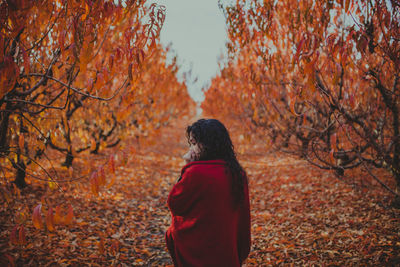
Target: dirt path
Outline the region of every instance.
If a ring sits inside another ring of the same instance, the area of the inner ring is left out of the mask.
[[[400,212],[391,208],[388,204],[390,197],[376,185],[368,188],[356,188],[339,179],[332,174],[309,165],[306,161],[279,152],[261,155],[239,155],[239,159],[248,172],[251,196],[253,245],[251,254],[247,262],[247,266],[255,266],[285,264],[304,265],[366,265],[399,264],[400,238]],[[142,183],[139,187],[155,192],[146,204],[153,208],[153,212],[148,215],[157,234],[153,238],[153,243],[157,244],[147,261],[151,266],[155,263],[165,264],[169,262],[168,257],[164,250],[163,234],[170,220],[165,204],[167,194],[174,182],[183,163],[180,157],[185,150],[185,142],[176,136],[179,129],[170,129],[165,132],[162,143],[152,148],[147,157],[141,156],[142,166],[151,166],[154,171],[152,184]]]
[[[356,190],[327,172],[312,167],[304,161],[279,153],[257,155],[251,154],[239,155],[240,161],[248,172],[252,213],[252,250],[246,266],[289,265],[331,265],[344,266],[367,265],[400,265],[400,213],[386,205],[389,197],[378,190]],[[185,150],[184,123],[163,130],[162,134],[149,147],[132,142],[137,152],[133,155],[128,154],[128,161],[117,168],[115,183],[109,188],[104,188],[97,198],[89,193],[87,183],[72,186],[62,194],[47,187],[24,192],[19,200],[20,206],[27,206],[29,214],[43,196],[46,204],[54,206],[69,203],[74,207],[75,220],[72,226],[57,226],[54,233],[34,229],[30,221],[26,220],[27,245],[21,246],[9,245],[9,234],[15,222],[6,222],[12,214],[3,209],[0,248],[2,263],[6,263],[9,256],[13,258],[17,266],[79,266],[85,265],[98,266],[164,266],[172,264],[164,244],[164,233],[170,222],[170,217],[166,202],[167,195],[178,176],[183,163],[181,156]]]

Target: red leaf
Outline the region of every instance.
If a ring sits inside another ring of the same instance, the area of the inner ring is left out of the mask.
[[[9,262],[9,265],[7,266],[14,267],[15,266],[15,262],[13,257],[11,255],[7,254],[3,255],[6,256]]]
[[[100,186],[104,186],[105,184],[105,175],[104,168],[101,166],[100,166],[97,173],[98,173],[98,181]]]
[[[22,224],[19,229],[19,242],[17,242],[21,245],[25,245],[26,243],[26,237],[25,230]]]
[[[305,40],[303,37],[298,44],[296,48],[296,53],[293,60],[295,64],[296,62],[297,64],[300,54],[300,53],[304,44]]]
[[[133,63],[129,64],[128,69],[128,76],[130,81],[132,81],[133,77],[132,72],[132,64]]]
[[[109,63],[110,69],[112,69],[114,64],[114,54],[110,55],[109,59]]]
[[[47,229],[51,232],[55,231],[54,230],[54,223],[53,210],[51,206],[48,210],[46,218],[46,223]]]
[[[357,48],[359,52],[365,53],[368,43],[368,41],[367,37],[363,36],[361,36],[358,41],[356,45]]]
[[[65,41],[66,31],[61,31],[58,36],[58,43],[60,46],[61,51],[63,51],[65,47],[64,46]]]
[[[119,251],[119,242],[116,240],[114,240],[111,245],[110,250],[110,251],[112,255],[116,255]]]
[[[20,47],[22,52],[24,64],[24,71],[27,75],[30,71],[30,64],[28,54],[27,54],[25,49],[21,46]]]
[[[17,229],[17,225],[15,226],[14,227],[10,234],[10,240],[11,244],[15,245],[18,244],[17,237],[16,238]]]
[[[32,217],[32,221],[35,228],[40,229],[42,228],[43,224],[42,225],[41,210],[42,204],[38,204],[34,209]]]

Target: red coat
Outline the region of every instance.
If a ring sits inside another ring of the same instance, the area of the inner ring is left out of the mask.
[[[181,180],[174,185],[168,197],[168,205],[172,215],[172,223],[166,234],[166,242],[175,266],[216,266],[220,267],[227,266],[231,267],[240,266],[249,254],[251,238],[250,231],[250,213],[247,181],[244,182],[244,203],[235,206],[231,189],[231,176],[226,173],[226,164],[224,160],[193,161],[182,168],[181,175]]]

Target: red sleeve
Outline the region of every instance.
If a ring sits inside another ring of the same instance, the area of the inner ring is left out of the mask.
[[[192,171],[189,169],[182,174],[182,179],[177,183],[173,187],[168,197],[168,205],[172,213],[175,215],[181,216],[191,209],[192,206],[201,198],[204,185],[205,184],[201,182],[202,180],[198,173]]]
[[[240,208],[241,210],[239,215],[238,230],[239,230],[238,237],[238,252],[241,265],[246,258],[247,258],[250,251],[251,245],[251,226],[250,211],[249,194],[248,190],[247,177],[244,183],[244,201]]]

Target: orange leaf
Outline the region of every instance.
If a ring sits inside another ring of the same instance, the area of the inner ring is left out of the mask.
[[[40,229],[41,229],[43,225],[42,226],[41,210],[42,204],[38,204],[34,209],[32,217],[32,221],[35,228]]]
[[[91,139],[91,146],[90,150],[94,151],[96,147],[96,140],[95,139]]]
[[[72,223],[74,216],[72,207],[69,203],[69,205],[67,214],[64,219],[64,223],[67,225]]]
[[[119,242],[116,240],[114,240],[111,245],[110,250],[112,255],[116,255],[119,251]]]
[[[130,154],[136,154],[136,148],[133,146],[131,146],[129,150]]]
[[[113,174],[110,182],[107,186],[107,188],[110,188],[115,182],[116,176],[117,175]]]
[[[350,1],[352,0],[345,0],[345,11],[347,14],[349,9],[350,3]]]
[[[109,168],[110,172],[114,174],[115,172],[115,164],[114,155],[111,155],[109,161]]]
[[[104,254],[105,248],[104,244],[104,240],[105,239],[101,238],[98,244],[99,253],[102,255]]]
[[[298,115],[295,110],[296,98],[296,96],[292,97],[290,97],[289,100],[289,106],[290,110],[293,114],[297,116]]]
[[[92,172],[90,180],[91,192],[95,195],[97,196],[99,192],[99,187],[98,176],[96,171]]]
[[[19,136],[18,144],[21,151],[24,151],[24,136],[25,135],[21,134]]]
[[[55,225],[56,224],[62,223],[61,207],[58,205],[56,208],[54,217],[53,217]]]
[[[333,163],[334,165],[335,161],[334,154],[334,149],[331,149],[330,153],[330,157],[331,163]]]
[[[54,230],[54,223],[53,210],[51,206],[48,210],[46,218],[46,223],[47,229],[51,232],[55,231]]]
[[[122,153],[122,164],[125,166],[128,162],[128,156],[126,152],[124,150]]]
[[[81,18],[82,21],[85,20],[90,12],[90,10],[88,5],[86,2],[85,7],[85,12]]]
[[[330,140],[331,146],[334,151],[336,147],[337,137],[336,133],[335,133],[331,135]]]

